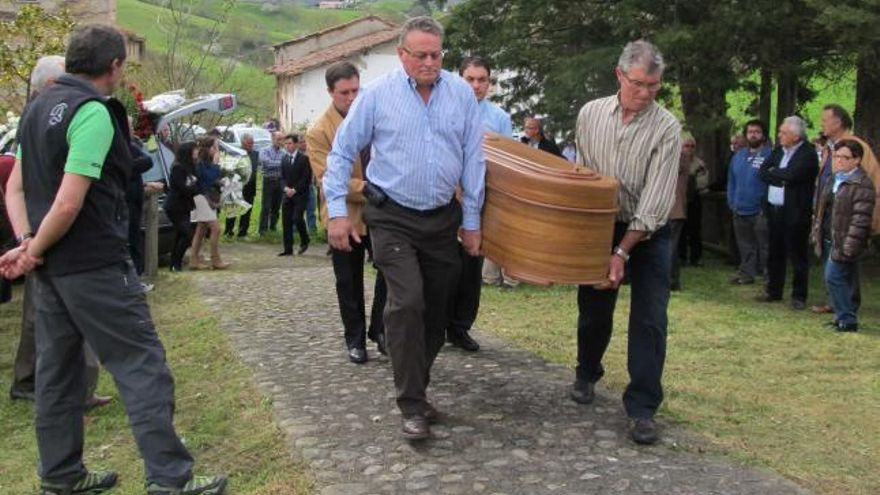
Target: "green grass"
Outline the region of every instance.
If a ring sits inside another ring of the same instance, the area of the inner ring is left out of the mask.
[[[703,435],[713,450],[771,469],[817,492],[831,494],[880,494],[880,430],[876,419],[880,404],[880,284],[871,282],[879,267],[863,271],[863,306],[860,315],[863,331],[857,334],[837,334],[821,326],[830,317],[789,310],[788,305],[752,302],[759,286],[733,287],[726,283],[733,269],[713,260],[705,268],[686,268],[683,272],[683,292],[673,294],[669,309],[668,358],[664,375],[666,398],[660,414]],[[512,291],[485,289],[477,327],[488,330],[551,361],[573,366],[576,358],[576,290],[571,287],[526,287]],[[606,358],[607,375],[603,382],[619,396],[628,380],[626,369],[626,323],[629,311],[629,288],[623,288],[615,317],[615,333]],[[817,267],[812,269],[811,301],[819,304],[824,294]]]
[[[219,327],[216,318],[199,296],[188,275],[172,276],[163,272],[150,299],[153,317],[167,352],[168,360],[176,381],[176,427],[196,459],[196,473],[228,473],[231,477],[230,493],[258,495],[285,495],[310,493],[312,484],[303,466],[292,461],[283,440],[284,435],[273,423],[271,401],[258,392],[248,369],[242,364]],[[32,403],[11,402],[6,398],[19,328],[22,287],[18,286],[15,301],[0,306],[0,387],[4,396],[0,401],[0,435],[4,440],[0,455],[0,493],[10,494],[36,493],[38,480],[35,468],[37,462]],[[120,400],[109,376],[102,372],[98,393],[117,396],[114,404],[92,413],[87,428],[85,457],[88,467],[117,469],[121,476],[121,486],[112,493],[122,495],[143,494],[143,469]]]

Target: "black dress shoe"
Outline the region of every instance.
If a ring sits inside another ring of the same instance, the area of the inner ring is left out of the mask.
[[[427,420],[429,424],[435,424],[440,421],[441,417],[441,413],[430,403],[426,403],[424,411],[424,416],[426,420]]]
[[[302,244],[297,252],[298,255],[301,255],[305,253],[308,249],[308,244],[304,244],[303,246]]]
[[[838,332],[858,332],[858,323],[848,323],[846,324],[837,324],[835,330]]]
[[[479,344],[469,336],[467,331],[449,335],[448,340],[451,344],[464,350],[470,352],[477,352],[480,348]]]
[[[589,381],[576,380],[570,393],[570,398],[574,401],[580,404],[591,404],[595,398],[594,383],[588,382]]]
[[[806,309],[806,304],[804,301],[798,300],[792,300],[790,304],[791,308],[794,310],[802,310]]]
[[[653,418],[635,418],[633,422],[630,433],[634,442],[641,445],[653,445],[658,441],[659,437],[656,423]]]
[[[9,394],[11,400],[18,400],[29,401],[31,402],[35,401],[35,395],[34,391],[26,391],[22,390],[12,389]]]
[[[376,336],[375,341],[377,346],[377,350],[382,356],[387,356],[386,338],[384,334],[385,333],[381,333]]]
[[[360,364],[367,363],[368,357],[365,349],[357,348],[352,348],[348,350],[348,354],[349,360],[353,363]]]
[[[289,256],[292,256],[293,254],[292,252],[284,251],[278,254],[279,257]]]
[[[430,437],[430,427],[428,421],[424,416],[418,415],[407,417],[402,418],[402,427],[401,432],[403,437],[408,440],[423,440]]]

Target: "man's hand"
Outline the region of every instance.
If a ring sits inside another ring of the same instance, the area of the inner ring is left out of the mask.
[[[356,243],[361,244],[361,239],[359,233],[352,225],[348,217],[337,217],[331,219],[328,224],[328,237],[331,248],[342,251],[349,252],[353,249],[348,239],[351,237]]]
[[[28,253],[28,247],[30,244],[30,238],[22,243],[22,245],[7,252],[4,256],[0,257],[0,275],[8,279],[12,280],[29,273],[35,269],[38,265],[42,264],[43,260]]]
[[[599,290],[610,290],[617,289],[620,285],[624,277],[625,269],[625,263],[622,258],[616,255],[611,255],[609,263],[609,271],[606,281],[593,287]]]
[[[296,192],[294,188],[291,188],[285,187],[284,190],[285,193],[288,198],[292,198],[295,193]]]
[[[472,256],[479,256],[481,247],[481,230],[471,230],[461,229],[460,234],[461,244],[467,253]]]

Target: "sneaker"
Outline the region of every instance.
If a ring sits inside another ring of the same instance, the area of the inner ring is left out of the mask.
[[[115,487],[118,479],[117,473],[110,471],[96,471],[94,472],[88,472],[81,478],[72,485],[51,483],[46,481],[41,482],[40,495],[94,495],[102,493]]]
[[[158,483],[150,483],[147,487],[147,495],[219,495],[224,493],[227,481],[226,476],[195,476],[181,488],[158,485]]]

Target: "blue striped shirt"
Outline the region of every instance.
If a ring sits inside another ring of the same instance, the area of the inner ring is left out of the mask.
[[[327,163],[323,184],[330,219],[347,216],[346,197],[353,164],[361,149],[372,143],[371,160],[367,169],[367,179],[380,188],[394,201],[406,207],[424,211],[440,207],[451,202],[457,186],[462,185],[463,228],[474,231],[480,229],[480,213],[484,199],[485,165],[482,149],[483,124],[479,107],[472,89],[460,78],[443,70],[434,85],[427,105],[416,90],[416,84],[401,68],[364,87],[337,133]]]
[[[485,130],[495,133],[508,138],[513,137],[513,129],[510,115],[495,104],[484,98],[479,104],[480,109]]]

